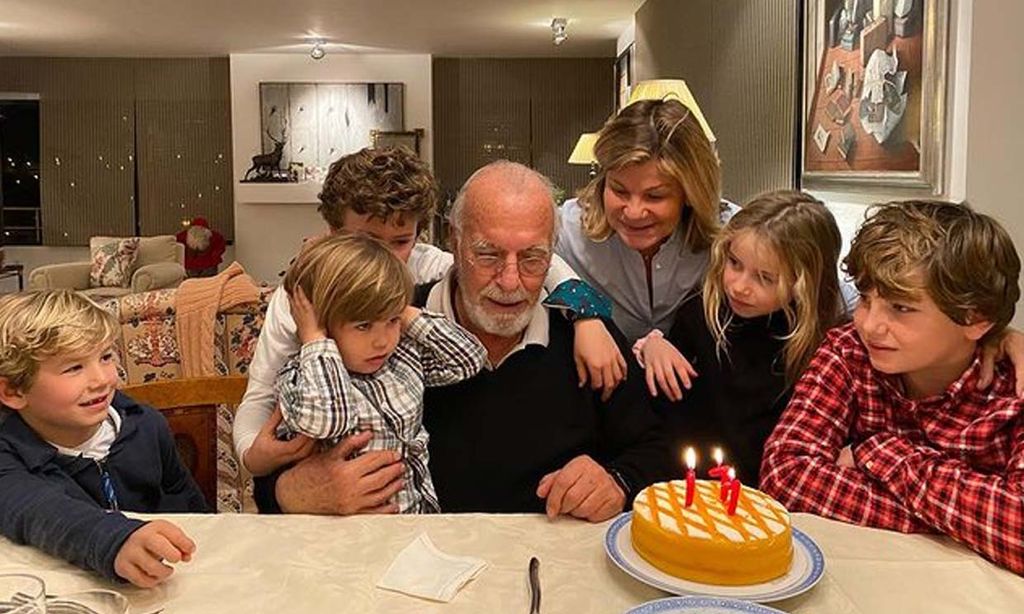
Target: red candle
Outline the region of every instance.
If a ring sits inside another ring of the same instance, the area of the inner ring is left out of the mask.
[[[727,467],[723,467],[723,453],[721,447],[714,447],[712,455],[717,465],[709,470],[709,475],[714,478],[724,479],[724,473]]]
[[[693,502],[696,488],[695,479],[696,453],[692,447],[687,447],[684,455],[687,468],[686,485],[685,506],[690,507]]]
[[[727,467],[723,468],[723,472],[721,476],[720,489],[719,497],[721,502],[726,503],[730,485],[735,479],[735,471],[732,467]]]
[[[735,514],[741,491],[741,482],[737,479],[732,479],[729,486],[729,498],[727,512],[730,516]]]

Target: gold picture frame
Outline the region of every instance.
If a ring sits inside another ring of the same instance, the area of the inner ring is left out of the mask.
[[[420,128],[409,131],[392,131],[370,130],[370,140],[374,148],[389,146],[399,146],[407,148],[418,156],[420,155],[420,145],[425,133],[424,129]]]
[[[806,188],[836,191],[886,193],[896,195],[941,195],[944,188],[944,165],[949,1],[941,0],[807,0],[803,28],[803,87],[801,125],[801,185]]]

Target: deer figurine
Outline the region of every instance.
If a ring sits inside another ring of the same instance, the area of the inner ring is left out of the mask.
[[[272,171],[279,169],[279,165],[282,157],[284,145],[287,143],[286,134],[286,128],[283,127],[280,140],[274,137],[267,128],[266,132],[267,136],[274,142],[274,148],[271,152],[258,154],[251,158],[252,164],[243,177],[242,181],[250,181],[268,177],[272,174]],[[256,173],[251,178],[250,173]]]

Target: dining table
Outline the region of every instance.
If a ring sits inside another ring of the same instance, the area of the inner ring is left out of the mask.
[[[132,613],[329,612],[503,613],[524,614],[530,611],[529,561],[538,559],[542,614],[619,613],[669,595],[624,573],[605,552],[605,537],[612,522],[592,523],[566,517],[553,519],[533,514],[366,515],[342,517],[235,514],[166,514],[146,516],[131,514],[143,518],[163,518],[180,526],[198,545],[192,562],[177,564],[170,579],[152,590],[111,582],[37,550],[0,537],[0,573],[31,573],[44,579],[47,593],[58,594],[98,588],[119,590],[130,599]],[[801,595],[769,604],[782,612],[833,614],[1019,612],[1024,608],[1024,579],[991,563],[946,536],[910,535],[846,524],[806,514],[792,514],[793,525],[813,539],[824,555],[824,571],[816,585]],[[482,558],[488,565],[447,603],[426,600],[376,587],[398,553],[424,533],[442,553]]]

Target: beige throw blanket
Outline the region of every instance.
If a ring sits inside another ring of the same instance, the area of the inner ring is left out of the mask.
[[[223,271],[214,277],[190,279],[183,282],[177,290],[175,302],[176,320],[176,333],[180,357],[182,377],[195,377],[217,375],[214,364],[214,331],[217,313],[241,304],[256,302],[260,296],[257,286],[239,263],[233,262]]]

